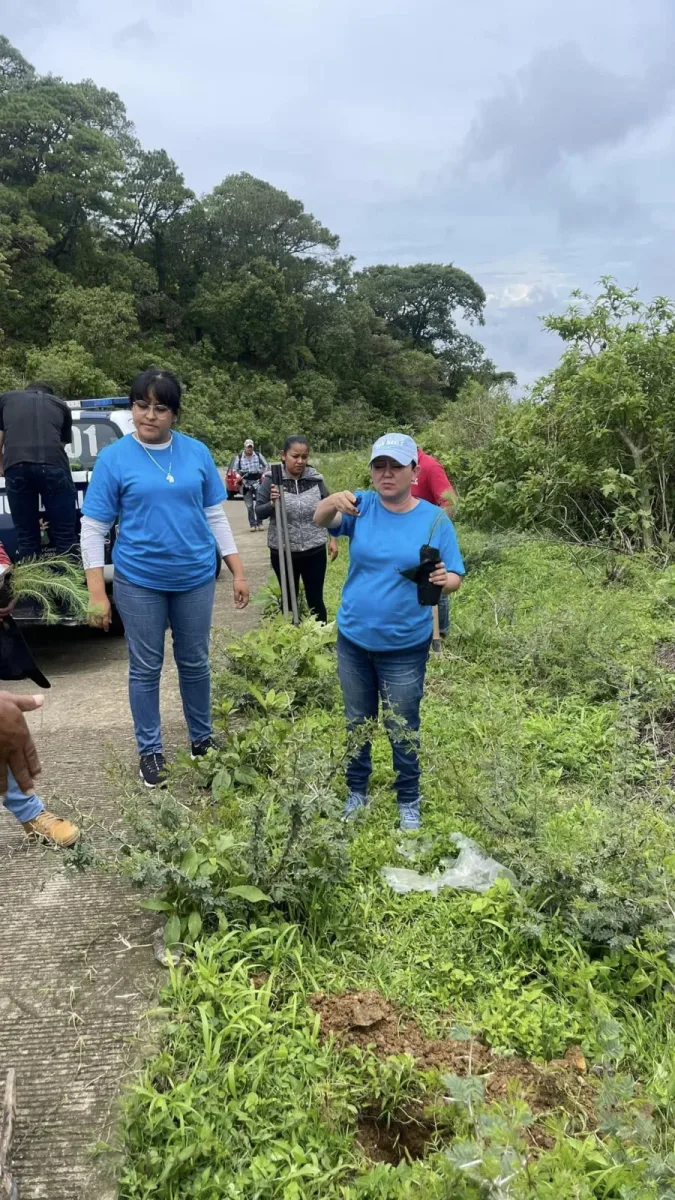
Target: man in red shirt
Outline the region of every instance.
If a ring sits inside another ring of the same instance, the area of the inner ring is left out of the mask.
[[[417,478],[412,487],[412,495],[425,500],[443,509],[451,518],[456,498],[456,492],[441,463],[434,456],[425,453],[418,445],[418,463]],[[449,631],[449,595],[442,595],[438,607],[440,636],[444,639]]]

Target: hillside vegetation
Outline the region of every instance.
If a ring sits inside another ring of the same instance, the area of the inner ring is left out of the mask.
[[[186,943],[188,959],[173,976],[163,1000],[169,1014],[161,1051],[148,1065],[127,1103],[122,1178],[123,1199],[415,1200],[672,1200],[675,1187],[675,983],[673,747],[675,578],[636,556],[619,576],[607,551],[524,534],[488,535],[459,527],[470,574],[453,607],[452,633],[443,658],[430,663],[423,715],[425,833],[406,847],[397,833],[387,738],[377,736],[373,804],[353,832],[342,825],[344,739],[331,630],[272,621],[216,655],[218,708],[225,736],[208,799],[196,789],[189,807],[167,795],[151,815],[143,800],[127,865],[134,879],[155,885],[169,943]],[[502,879],[489,891],[396,895],[380,875],[386,863],[428,871],[456,855],[455,832],[470,836],[515,874],[516,887]],[[340,561],[329,573],[334,612],[345,569]]]
[[[252,434],[271,454],[290,430],[311,430],[316,445],[352,443],[397,425],[418,427],[437,414],[467,378],[493,379],[496,371],[465,327],[482,323],[486,297],[480,285],[456,265],[378,266],[356,272],[352,259],[340,253],[338,236],[284,192],[246,173],[230,174],[208,194],[197,199],[166,151],[142,148],[119,97],[88,80],[73,84],[51,75],[41,77],[5,37],[0,42],[0,390],[35,377],[48,379],[66,398],[120,394],[138,371],[154,363],[174,369],[186,386],[185,429],[202,435],[221,458]]]
[[[500,389],[482,387],[477,381],[468,381],[457,405],[449,404],[424,435],[425,444],[438,450],[462,491],[464,518],[488,528],[547,529],[565,538],[609,544],[620,550],[647,549],[669,558],[673,548],[673,514],[675,503],[675,305],[663,297],[646,304],[608,278],[596,299],[577,295],[566,313],[546,319],[547,329],[560,335],[565,349],[557,368],[537,382],[524,402],[513,404]]]

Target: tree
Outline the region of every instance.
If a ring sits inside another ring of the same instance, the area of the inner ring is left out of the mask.
[[[167,273],[165,247],[167,226],[194,201],[194,193],[185,186],[184,177],[165,150],[145,151],[136,142],[132,155],[128,158],[121,185],[124,198],[124,211],[116,223],[124,243],[131,251],[140,245],[149,244],[151,259],[157,273],[160,290],[165,290]]]
[[[425,350],[443,349],[457,340],[458,333],[455,314],[459,312],[466,321],[482,323],[486,296],[479,284],[467,273],[452,265],[428,264],[417,264],[413,266],[374,266],[356,274],[356,284],[359,292],[397,336],[410,342],[414,348]]]
[[[96,364],[93,356],[76,342],[70,341],[64,344],[53,344],[47,349],[29,351],[26,357],[25,372],[28,377],[48,380],[58,393],[65,398],[74,399],[115,394],[118,385],[114,379],[106,375]]]
[[[54,305],[54,319],[51,331],[52,337],[57,343],[76,342],[87,350],[106,372],[117,377],[125,373],[132,344],[140,334],[132,296],[106,286],[86,288],[78,286],[70,286],[61,293]]]
[[[237,271],[231,280],[219,283],[210,278],[198,288],[192,310],[193,318],[203,332],[209,335],[217,349],[226,359],[262,369],[277,367],[280,371],[291,372],[297,368],[302,343],[303,307],[301,301],[287,293],[283,272],[263,258]]]
[[[262,257],[278,267],[288,266],[292,259],[316,253],[321,257],[338,249],[339,240],[310,213],[306,213],[301,201],[291,199],[286,193],[247,173],[229,176],[203,200],[203,210],[211,267],[236,269]]]
[[[275,452],[289,428],[303,429],[315,442],[375,435],[385,426],[413,427],[433,417],[465,376],[492,369],[480,347],[455,326],[455,318],[481,321],[484,296],[477,284],[455,267],[384,268],[355,276],[353,260],[338,254],[339,238],[286,192],[247,173],[231,174],[208,195],[197,201],[176,164],[162,148],[147,152],[138,141],[119,96],[88,79],[77,83],[39,74],[7,40],[0,37],[0,370],[3,380],[23,379],[29,374],[52,376],[65,395],[126,390],[135,371],[156,361],[177,372],[186,387],[186,422],[224,458],[253,429]]]
[[[602,293],[593,301],[579,293],[565,314],[547,317],[545,327],[560,334],[567,347],[558,367],[535,385],[528,400],[501,411],[493,440],[474,457],[467,471],[467,512],[482,520],[525,525],[549,525],[585,539],[602,537],[635,547],[651,548],[654,544],[670,545],[675,497],[675,306],[660,297],[647,306],[607,278]]]
[[[0,94],[18,88],[22,88],[35,80],[35,69],[9,41],[4,35],[0,35]]]

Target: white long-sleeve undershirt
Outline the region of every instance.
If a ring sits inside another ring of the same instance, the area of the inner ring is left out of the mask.
[[[81,534],[80,541],[83,564],[86,570],[105,566],[105,541],[112,524],[83,516],[81,522]],[[204,509],[206,519],[223,558],[237,553],[237,548],[228,519],[220,503]]]

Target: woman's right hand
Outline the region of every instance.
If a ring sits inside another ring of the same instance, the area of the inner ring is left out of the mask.
[[[273,484],[270,490],[270,498],[272,502],[277,502],[280,498],[280,492],[279,487]]]
[[[360,516],[359,510],[356,504],[357,498],[351,491],[343,491],[333,494],[328,498],[336,511],[345,515]]]
[[[100,628],[108,632],[112,618],[111,602],[106,592],[95,596],[90,593],[90,601],[88,609],[88,624],[94,628]]]

